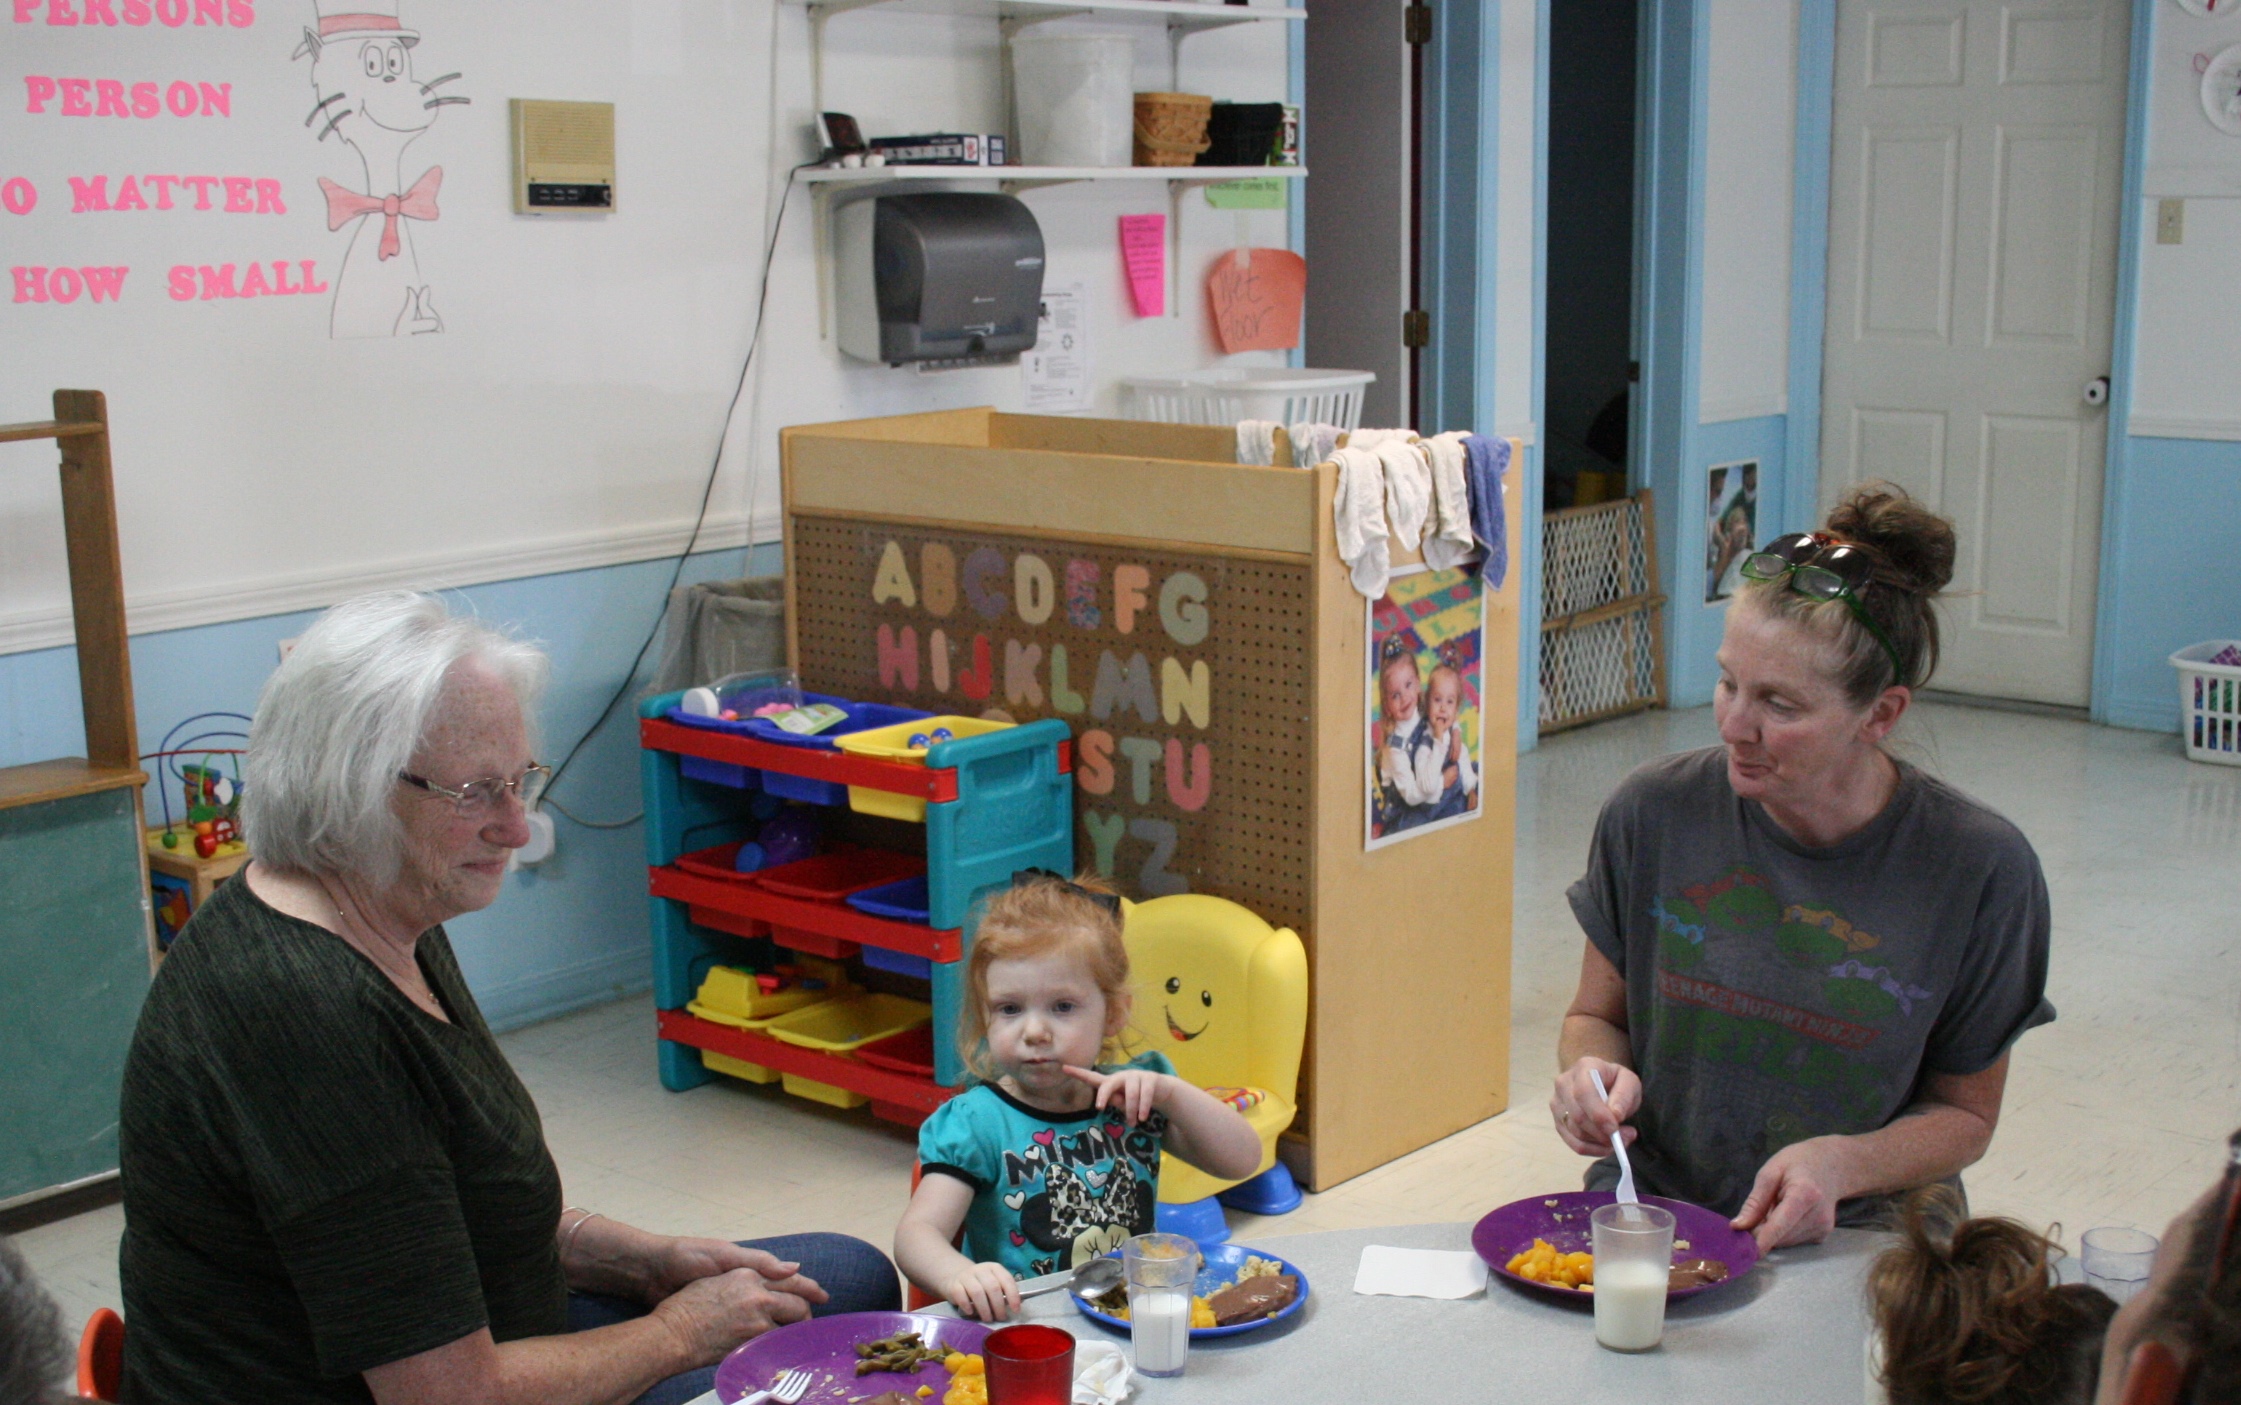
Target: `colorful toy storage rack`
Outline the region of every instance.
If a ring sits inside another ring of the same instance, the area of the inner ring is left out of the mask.
[[[1296,1177],[1320,1191],[1502,1111],[1507,1102],[1519,572],[1484,595],[1480,818],[1367,848],[1370,609],[1337,554],[1332,507],[1338,467],[1274,468],[1236,464],[1232,428],[1001,413],[977,408],[786,428],[781,434],[790,658],[805,688],[924,709],[1062,721],[1075,735],[1075,867],[1107,869],[1126,895],[1141,899],[1184,888],[1229,899],[1301,935],[1309,953],[1311,1014],[1297,1119],[1279,1149]],[[1511,561],[1520,561],[1523,454],[1514,445],[1506,482]],[[1142,1010],[1137,1028],[1163,1041],[1161,1012]],[[1421,558],[1394,541],[1396,567]]]
[[[1046,720],[934,744],[921,764],[794,747],[677,724],[666,717],[681,693],[648,698],[640,707],[641,770],[645,801],[660,1078],[677,1092],[708,1081],[702,1050],[870,1098],[874,1114],[914,1126],[955,1092],[965,1076],[952,1037],[960,1007],[967,921],[975,899],[1027,867],[1065,869],[1071,860],[1071,742],[1064,724]],[[749,830],[746,797],[760,787],[764,771],[922,801],[928,912],[923,924],[875,916],[843,902],[803,899],[699,874],[677,865],[680,857],[740,838]],[[933,1076],[904,1071],[885,1061],[817,1050],[702,1018],[685,1009],[710,967],[738,960],[740,938],[767,935],[785,947],[843,960],[862,948],[925,960],[933,1001]],[[695,780],[687,766],[740,784]],[[739,770],[706,772],[700,762]]]

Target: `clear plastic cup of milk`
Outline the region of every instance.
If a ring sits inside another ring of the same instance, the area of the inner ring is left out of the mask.
[[[1148,1377],[1171,1377],[1183,1374],[1188,1354],[1192,1293],[1202,1260],[1194,1241],[1182,1235],[1155,1233],[1131,1237],[1121,1248],[1126,1274],[1135,1370]]]
[[[1644,1351],[1658,1346],[1662,1336],[1676,1218],[1670,1212],[1656,1206],[1616,1203],[1596,1208],[1591,1214],[1596,1337],[1601,1346],[1620,1351]]]

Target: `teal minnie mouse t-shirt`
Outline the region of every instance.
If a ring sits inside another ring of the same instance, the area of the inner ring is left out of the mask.
[[[975,1194],[964,1224],[964,1253],[975,1262],[997,1262],[1022,1278],[1068,1269],[1117,1248],[1126,1238],[1154,1230],[1157,1178],[1167,1118],[1157,1111],[1131,1128],[1117,1108],[1092,1108],[1073,1114],[1053,1114],[1028,1106],[995,1085],[981,1083],[945,1103],[922,1125],[919,1146],[922,1173],[949,1175],[970,1185]],[[1174,1074],[1166,1055],[1150,1050],[1122,1065],[1100,1065],[1105,1072],[1125,1067]]]

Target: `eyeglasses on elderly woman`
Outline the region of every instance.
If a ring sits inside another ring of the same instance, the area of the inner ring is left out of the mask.
[[[456,788],[440,785],[414,773],[399,770],[397,780],[426,792],[449,800],[462,813],[489,813],[501,808],[504,797],[510,794],[527,806],[553,772],[551,767],[534,762],[515,778],[487,777],[468,781]]]
[[[1744,578],[1764,582],[1787,581],[1790,589],[1817,601],[1842,600],[1854,617],[1882,647],[1893,664],[1895,683],[1906,684],[1908,673],[1893,643],[1867,610],[1859,594],[1873,579],[1874,559],[1866,548],[1815,532],[1799,532],[1775,538],[1764,549],[1747,557],[1740,568]]]

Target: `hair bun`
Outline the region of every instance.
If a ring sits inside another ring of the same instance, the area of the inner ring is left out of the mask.
[[[1877,549],[1901,586],[1927,596],[1941,590],[1952,580],[1957,542],[1951,523],[1893,483],[1873,481],[1858,486],[1828,514],[1825,530]]]

